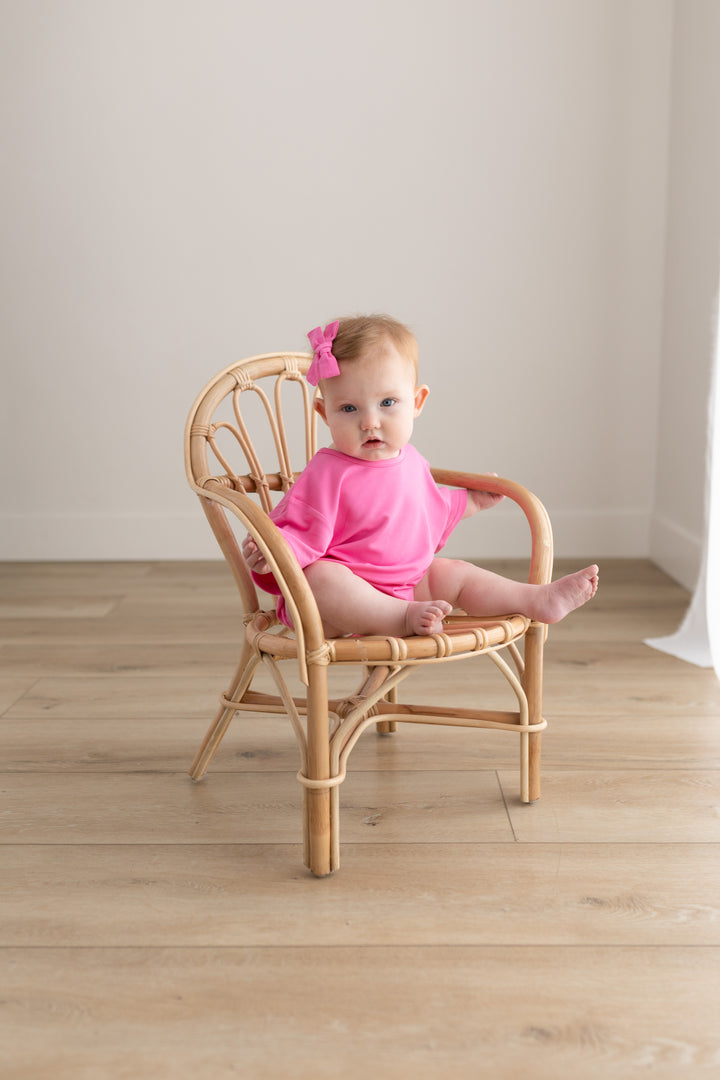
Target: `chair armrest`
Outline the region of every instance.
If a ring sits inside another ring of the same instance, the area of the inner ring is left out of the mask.
[[[461,487],[470,490],[481,490],[504,495],[516,503],[524,513],[530,529],[532,546],[528,581],[533,584],[546,584],[551,581],[553,560],[553,540],[550,520],[544,505],[534,494],[517,482],[487,474],[475,474],[442,469],[431,469],[432,475],[438,484],[454,487]]]
[[[316,650],[322,647],[325,640],[321,620],[315,599],[294,553],[280,531],[265,512],[247,494],[223,487],[218,481],[210,480],[204,488],[193,484],[195,492],[201,497],[220,504],[234,514],[254,539],[267,562],[284,597],[295,628],[299,650]],[[244,561],[238,547],[235,557]]]

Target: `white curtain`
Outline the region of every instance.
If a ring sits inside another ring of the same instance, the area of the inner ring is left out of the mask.
[[[716,308],[714,341],[715,345],[708,422],[708,442],[706,476],[706,524],[702,564],[697,585],[689,608],[680,629],[673,635],[658,639],[648,639],[646,643],[655,648],[702,667],[713,667],[720,679],[720,388],[720,300]]]

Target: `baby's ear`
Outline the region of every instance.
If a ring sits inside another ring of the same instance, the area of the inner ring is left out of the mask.
[[[319,397],[314,400],[313,405],[314,409],[323,420],[327,423],[326,410],[325,404],[322,398]]]
[[[424,384],[416,388],[414,399],[414,416],[416,417],[420,415],[428,396],[429,392],[429,387]]]

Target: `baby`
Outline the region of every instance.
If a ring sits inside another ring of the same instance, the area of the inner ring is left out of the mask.
[[[555,623],[594,596],[598,585],[598,567],[593,565],[545,586],[512,581],[464,561],[436,556],[459,520],[495,505],[503,497],[487,492],[437,487],[426,461],[410,443],[414,422],[424,407],[430,388],[417,384],[418,343],[406,327],[387,316],[349,317],[309,333],[315,356],[306,378],[322,391],[314,406],[331,431],[332,446],[318,451],[271,515],[296,555],[314,594],[327,638],[359,633],[398,636],[441,633],[443,618],[456,607],[473,616],[519,613],[544,623]],[[243,543],[243,554],[256,582],[268,592],[280,592],[256,543],[248,536]],[[278,598],[278,617],[290,626],[282,596]]]

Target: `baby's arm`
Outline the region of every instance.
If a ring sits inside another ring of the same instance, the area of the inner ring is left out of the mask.
[[[467,506],[462,518],[467,518],[482,510],[491,508],[498,504],[505,497],[504,495],[482,490],[468,490],[467,495]],[[496,472],[488,475],[497,476]]]

